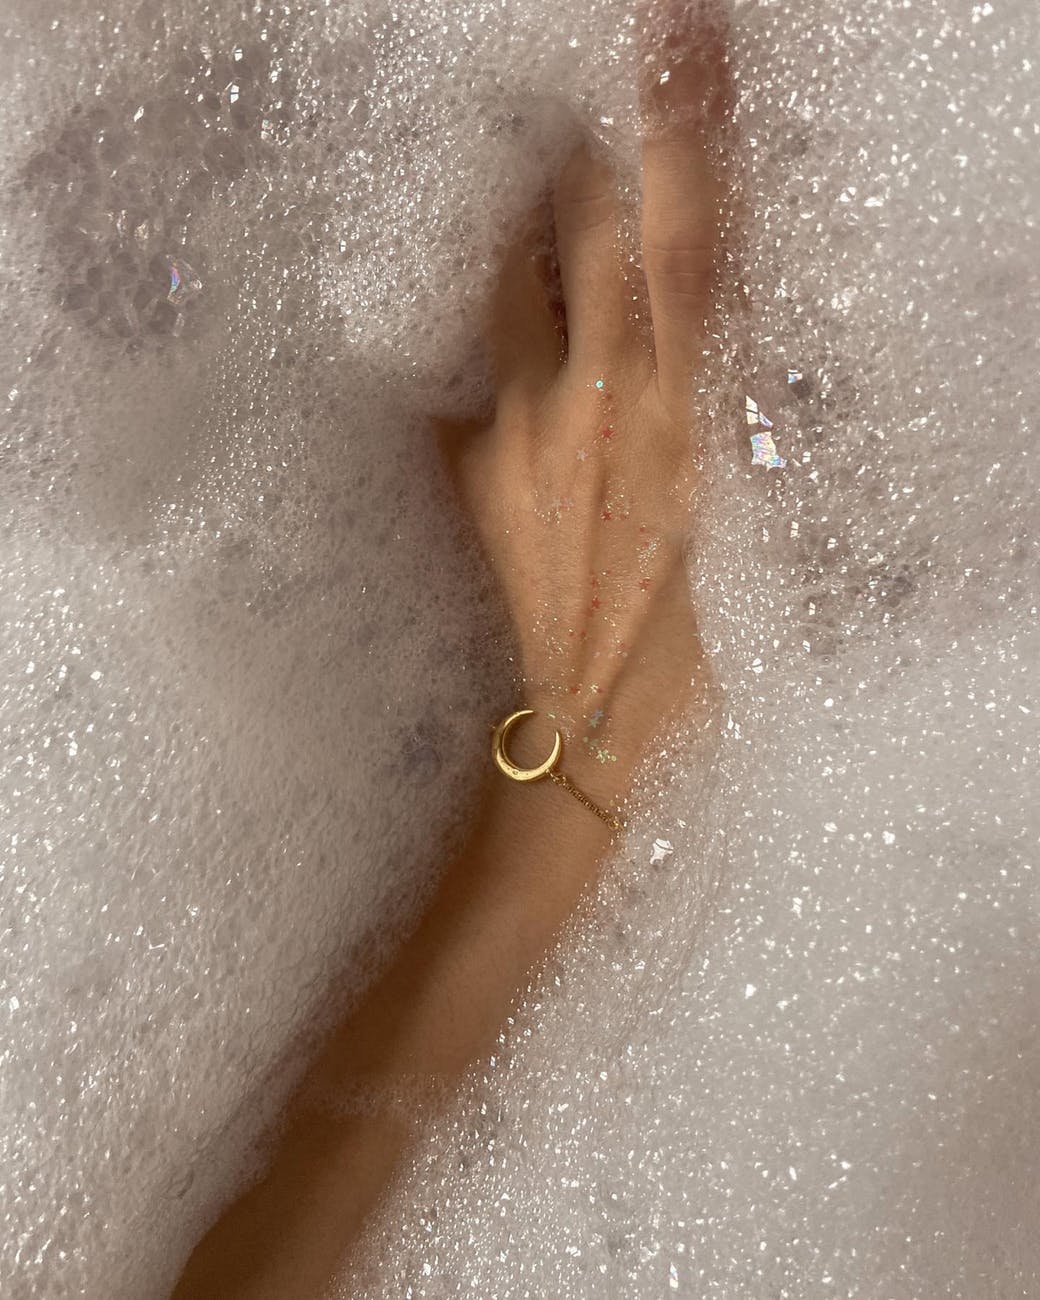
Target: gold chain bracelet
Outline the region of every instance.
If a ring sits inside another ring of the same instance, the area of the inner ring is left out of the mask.
[[[535,767],[521,768],[508,757],[505,748],[505,742],[512,727],[522,718],[533,715],[536,710],[520,709],[510,714],[492,730],[491,748],[493,760],[498,769],[511,779],[520,782],[532,782],[546,777],[569,792],[583,805],[603,821],[615,832],[624,831],[624,822],[616,815],[600,808],[570,781],[564,773],[554,770],[562,754],[563,743],[560,731],[556,730],[553,746],[548,758]]]

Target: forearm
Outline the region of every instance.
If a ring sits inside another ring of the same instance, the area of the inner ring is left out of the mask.
[[[593,875],[595,866],[610,844],[610,831],[602,822],[562,790],[547,781],[521,787],[492,772],[478,819],[465,849],[448,867],[432,907],[389,970],[339,1031],[321,1067],[344,1072],[344,1077],[397,1072],[454,1073],[491,1045],[514,993],[524,984],[533,960],[546,950]]]
[[[713,144],[703,125],[725,109],[717,40],[700,53],[652,75],[642,92],[657,127],[644,145],[643,232],[653,356],[647,350],[645,310],[636,311],[618,235],[626,227],[612,170],[584,149],[578,149],[554,187],[552,214],[562,302],[552,304],[533,249],[522,240],[504,264],[490,327],[498,396],[490,424],[437,422],[441,450],[512,612],[527,705],[538,712],[519,729],[511,756],[524,767],[545,759],[556,726],[566,739],[560,770],[598,806],[618,813],[648,744],[679,711],[701,717],[708,700],[703,655],[692,615],[683,553],[692,484],[689,398],[710,312],[710,267],[719,232]],[[399,1108],[379,1112],[379,1092],[403,1079],[450,1084],[494,1045],[507,1014],[591,883],[610,845],[610,828],[555,783],[514,784],[491,767],[489,753],[484,800],[469,840],[447,867],[432,906],[389,967],[326,1043],[287,1115],[277,1152],[264,1179],[239,1200],[198,1246],[175,1293],[178,1300],[309,1300],[320,1293],[406,1148],[412,1128]],[[378,1099],[349,1113],[349,1097]],[[327,1102],[348,1099],[340,1115]]]
[[[175,1293],[175,1300],[219,1296],[226,1300],[280,1300],[316,1294],[353,1241],[412,1138],[412,1124],[401,1110],[379,1100],[404,1081],[429,1105],[481,1055],[493,1051],[496,1036],[538,958],[546,952],[591,880],[610,843],[609,827],[549,780],[521,787],[491,768],[490,758],[480,810],[463,846],[447,867],[433,903],[387,969],[327,1041],[288,1110],[274,1161],[261,1181],[234,1204],[198,1246]],[[627,782],[631,764],[611,773],[609,785]],[[575,781],[583,766],[575,754]]]
[[[493,1046],[504,1018],[592,882],[611,844],[611,829],[569,793],[546,779],[530,784],[514,783],[492,768],[489,759],[480,811],[466,843],[448,866],[431,907],[390,968],[336,1034],[314,1069],[330,1087],[402,1074],[452,1077]],[[620,813],[650,744],[678,717],[700,718],[708,706],[708,682],[683,578],[674,591],[660,602],[661,639],[603,699],[595,728],[578,722],[560,695],[534,693],[530,702],[537,712],[510,739],[510,753],[522,766],[535,765],[549,750],[557,726],[568,738],[557,769],[603,810]]]

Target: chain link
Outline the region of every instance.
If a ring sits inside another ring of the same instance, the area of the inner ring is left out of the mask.
[[[509,730],[517,720],[534,712],[530,709],[522,709],[513,712],[497,726],[493,724],[488,728],[492,734],[492,755],[496,764],[504,774],[514,780],[528,781],[547,776],[555,783],[565,789],[616,833],[625,831],[625,823],[620,817],[599,807],[561,772],[551,765],[559,760],[563,742],[557,730],[554,749],[549,759],[537,768],[527,769],[518,768],[507,757],[504,750],[504,739]]]
[[[564,773],[552,769],[548,774],[549,778],[556,784],[561,786],[574,796],[580,803],[603,821],[616,833],[620,833],[625,829],[624,822],[616,815],[600,808],[570,781]]]

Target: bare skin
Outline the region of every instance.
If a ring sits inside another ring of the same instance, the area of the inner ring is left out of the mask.
[[[505,258],[491,328],[497,396],[494,418],[477,426],[437,425],[447,465],[512,610],[521,657],[522,705],[538,711],[511,736],[510,753],[521,764],[541,760],[557,727],[566,741],[561,769],[602,808],[620,809],[648,747],[672,720],[705,713],[707,668],[691,608],[684,560],[698,432],[689,412],[718,254],[720,185],[706,140],[713,120],[724,109],[723,50],[717,38],[702,33],[666,48],[645,92],[648,125],[643,154],[642,264],[652,329],[632,317],[632,287],[623,274],[615,177],[582,147],[555,184],[552,214],[567,325],[562,333],[529,234]],[[503,1022],[597,875],[612,838],[608,826],[549,781],[521,787],[489,766],[479,814],[464,846],[447,868],[434,902],[392,964],[327,1042],[286,1114],[279,1145],[266,1175],[229,1208],[194,1249],[174,1294],[175,1300],[317,1300],[350,1251],[408,1146],[411,1128],[394,1110],[339,1116],[314,1103],[314,1096],[419,1077],[449,1085],[495,1047]]]

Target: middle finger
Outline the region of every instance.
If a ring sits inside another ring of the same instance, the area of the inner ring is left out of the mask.
[[[621,240],[622,212],[614,170],[601,160],[596,159],[584,143],[574,152],[559,177],[554,194],[554,218],[568,334],[568,364],[581,372],[598,370],[625,350],[635,333],[630,318],[631,298],[625,276]]]

